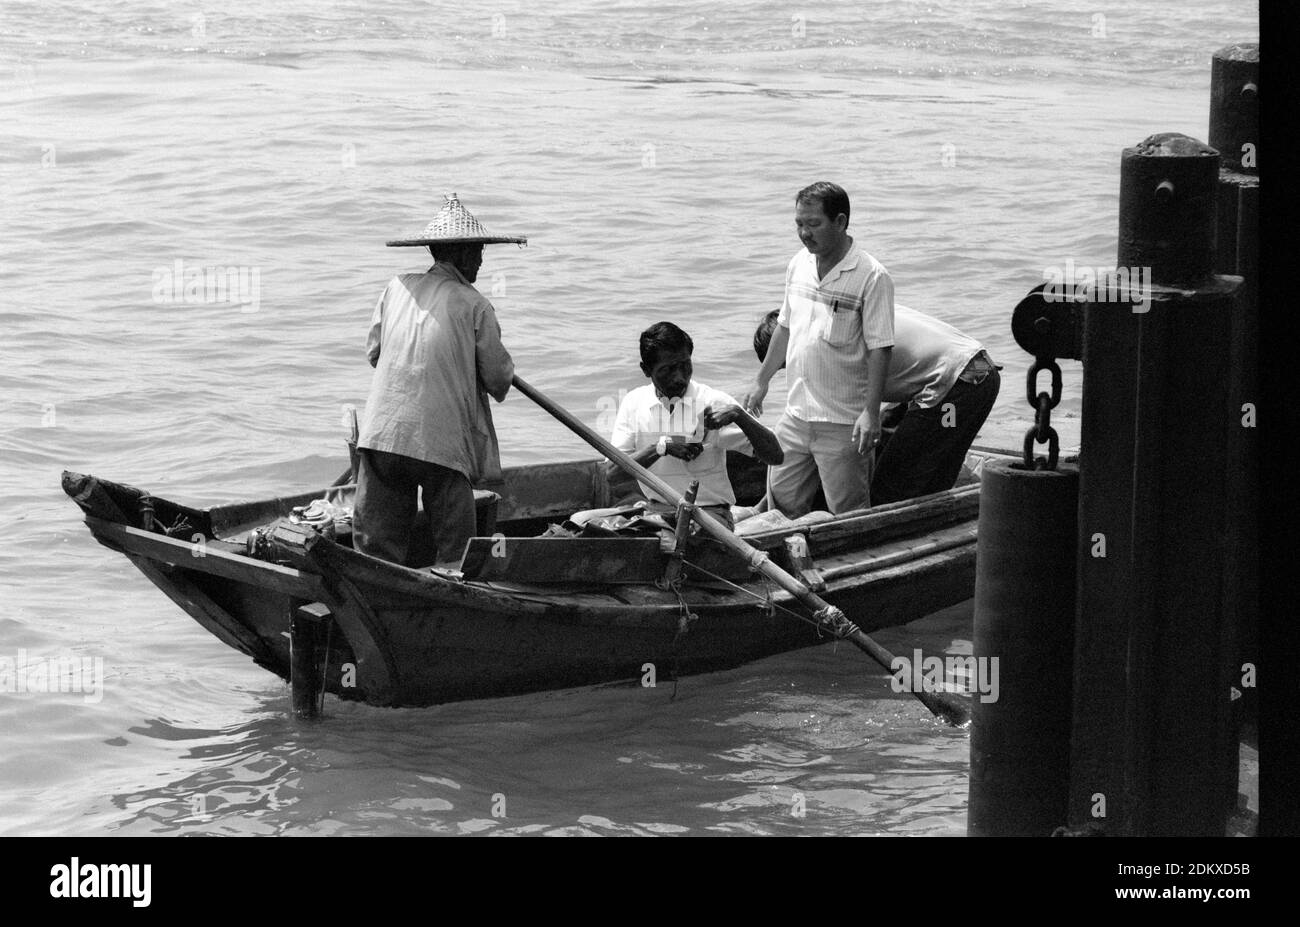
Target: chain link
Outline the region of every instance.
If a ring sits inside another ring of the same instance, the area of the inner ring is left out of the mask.
[[[1023,450],[1023,462],[1026,469],[1055,469],[1059,458],[1059,436],[1050,423],[1050,412],[1059,404],[1062,394],[1062,374],[1059,366],[1051,356],[1041,356],[1036,358],[1027,375],[1027,402],[1035,412],[1035,423],[1026,433]],[[1051,373],[1051,393],[1037,390],[1038,374],[1045,369]],[[1048,445],[1048,456],[1034,459],[1033,448],[1035,443]]]

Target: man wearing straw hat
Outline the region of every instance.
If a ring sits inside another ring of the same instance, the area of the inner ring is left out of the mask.
[[[387,242],[388,246],[428,246],[436,263],[426,272],[396,275],[387,285],[374,310],[365,347],[375,372],[358,441],[359,459],[358,489],[354,514],[354,548],[364,553],[404,565],[413,554],[417,496],[421,495],[438,564],[457,564],[475,528],[474,482],[501,478],[499,451],[487,396],[503,401],[512,383],[514,362],[502,343],[493,305],[473,285],[481,264],[484,243],[527,242],[522,238],[489,235],[452,192],[434,221],[413,237]]]

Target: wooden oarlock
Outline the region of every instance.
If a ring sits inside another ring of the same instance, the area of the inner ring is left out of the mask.
[[[699,486],[699,480],[693,480],[684,496],[677,504],[675,528],[673,543],[663,577],[655,582],[660,589],[668,589],[677,585],[680,579],[684,563],[685,547],[689,534]]]
[[[791,566],[792,572],[800,578],[806,586],[814,592],[823,592],[826,587],[826,582],[811,555],[807,538],[804,534],[793,534],[784,539],[785,550]]]

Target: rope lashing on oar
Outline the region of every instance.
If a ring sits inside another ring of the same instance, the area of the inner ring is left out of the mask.
[[[766,612],[771,613],[778,609],[795,618],[814,627],[819,637],[826,631],[840,640],[861,629],[857,625],[848,619],[839,608],[828,605],[826,609],[820,609],[811,617],[794,611],[771,598],[770,586],[767,597],[761,596],[749,589],[711,572],[690,561],[685,561],[686,565],[710,578],[715,580],[757,600]],[[839,616],[837,620],[831,612]]]
[[[854,623],[836,606],[830,605],[817,611],[813,616],[819,627],[827,630],[838,639],[843,639],[862,630]]]
[[[825,630],[841,640],[861,630],[836,606],[828,604],[815,611],[810,620],[821,630]],[[761,566],[771,558],[765,551],[755,548],[752,554],[745,555],[746,560],[752,570],[762,575]],[[710,576],[714,576],[697,565],[686,561],[695,569]],[[797,613],[785,609],[791,614]],[[730,583],[737,588],[743,588]]]

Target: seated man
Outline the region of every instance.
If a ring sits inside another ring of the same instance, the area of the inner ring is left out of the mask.
[[[869,492],[872,505],[904,500],[951,488],[955,484],[968,451],[994,404],[1001,383],[998,369],[980,343],[942,321],[896,303],[894,323],[894,343],[881,399],[885,402],[901,404],[888,416],[896,425],[893,434],[879,444]],[[777,325],[778,311],[769,312],[754,334],[754,348],[762,361]]]
[[[732,396],[691,379],[693,343],[689,335],[670,322],[658,322],[640,334],[641,371],[652,381],[626,394],[617,413],[610,442],[684,495],[692,480],[700,480],[696,503],[730,528],[734,525],[730,508],[736,501],[726,467],[726,450],[737,450],[771,465],[780,463],[784,455],[774,434],[743,410]],[[675,514],[675,505],[642,482],[639,486],[649,502],[646,511],[663,515]],[[618,472],[617,464],[606,464],[609,473]]]

